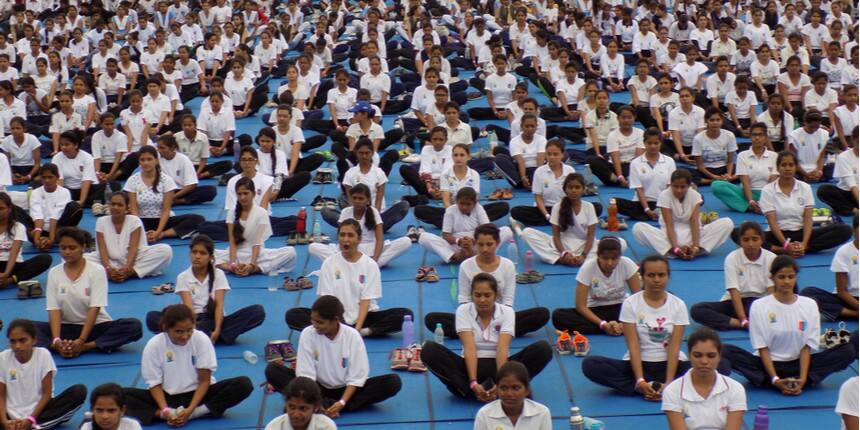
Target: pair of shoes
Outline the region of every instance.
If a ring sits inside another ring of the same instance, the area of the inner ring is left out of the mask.
[[[829,349],[850,342],[850,333],[847,329],[844,321],[839,323],[838,331],[831,328],[828,328],[825,333],[821,335],[820,342],[820,349]]]
[[[628,229],[628,225],[626,222],[626,218],[618,216],[618,231],[623,231]],[[601,229],[606,230],[608,229],[608,218],[604,216],[604,217],[599,218],[599,225]]]
[[[152,294],[157,295],[162,295],[167,293],[171,293],[175,292],[175,287],[173,283],[167,282],[168,283],[163,283],[153,287],[151,289]]]
[[[415,278],[419,282],[424,282],[433,283],[439,281],[439,277],[434,267],[430,266],[420,266]]]
[[[333,183],[332,170],[331,168],[319,168],[316,173],[312,181],[315,184],[328,184]]]
[[[516,277],[516,282],[519,284],[525,284],[538,283],[544,281],[544,275],[539,272],[535,270],[529,270],[529,271],[517,274]]]
[[[267,343],[264,349],[264,356],[266,361],[270,363],[279,361],[285,363],[295,361],[297,356],[295,349],[289,340],[275,340],[267,342]]]
[[[509,225],[512,230],[517,236],[521,236],[523,232],[523,224],[511,216],[510,215],[508,219],[509,221]]]
[[[474,100],[479,99],[484,96],[483,95],[481,92],[477,91],[472,91],[474,92],[468,92],[467,95],[467,99],[470,100]]]
[[[425,205],[430,202],[427,196],[420,194],[416,195],[404,195],[401,199],[409,203],[410,207],[414,207],[420,205]]]
[[[572,353],[573,349],[573,343],[571,338],[568,332],[564,331],[556,330],[558,336],[556,342],[556,347],[559,355],[568,355]]]
[[[585,336],[581,334],[577,331],[573,331],[573,352],[575,356],[586,356],[590,350],[590,346],[589,341]]]
[[[337,209],[337,201],[335,198],[318,195],[314,199],[310,205],[315,211],[321,211],[325,208],[332,209]]]
[[[718,213],[714,211],[709,211],[711,212],[704,212],[700,214],[700,221],[702,226],[709,224],[712,222],[716,221],[719,217]]]
[[[584,195],[587,196],[593,196],[598,194],[598,189],[596,184],[594,183],[590,183],[585,186],[585,191]]]
[[[410,372],[426,372],[427,369],[420,357],[422,349],[419,345],[414,344],[405,348],[399,347],[394,349],[390,355],[390,368],[393,370],[406,370]]]
[[[407,229],[407,235],[413,243],[416,243],[425,230],[422,226],[409,225]]]
[[[504,178],[503,174],[495,169],[487,171],[484,175],[485,179],[489,180],[493,180],[504,179]]]
[[[307,245],[310,241],[310,235],[306,232],[299,233],[294,231],[293,233],[288,234],[287,245],[291,246],[302,245]]]
[[[413,153],[412,149],[410,147],[406,146],[398,151],[398,155],[401,160],[402,160],[410,155],[414,154]],[[405,134],[404,137],[405,139]]]
[[[509,188],[499,188],[492,192],[488,197],[489,200],[509,200],[513,198],[513,191]]]
[[[40,283],[36,280],[30,280],[26,281],[22,281],[17,283],[18,292],[17,293],[17,299],[37,298],[42,297],[43,291]]]

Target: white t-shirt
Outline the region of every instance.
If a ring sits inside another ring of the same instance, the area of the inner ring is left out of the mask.
[[[206,134],[210,140],[218,142],[223,142],[226,131],[236,131],[234,112],[230,106],[222,106],[217,113],[212,111],[211,107],[207,109],[201,109],[197,122],[199,130]]]
[[[139,213],[140,218],[160,218],[162,211],[162,207],[165,193],[176,190],[178,188],[172,178],[162,171],[157,186],[157,192],[153,192],[153,187],[144,183],[140,172],[136,173],[129,178],[126,182],[123,190],[129,193],[134,193],[136,196]]]
[[[657,200],[657,208],[669,208],[672,216],[673,226],[676,230],[690,227],[690,220],[694,209],[698,206],[702,204],[703,200],[700,194],[695,189],[690,188],[682,201],[675,197],[671,189],[667,188],[661,192]],[[666,225],[662,215],[662,211],[660,211],[660,222],[661,228],[666,229]]]
[[[477,358],[495,358],[500,334],[507,334],[513,338],[515,334],[515,311],[509,306],[497,303],[494,306],[493,316],[487,327],[482,327],[475,304],[470,302],[459,305],[456,311],[455,324],[457,333],[466,332],[472,332],[474,337]]]
[[[757,122],[763,122],[767,127],[767,132],[768,136],[772,142],[778,142],[787,139],[790,132],[794,130],[794,118],[790,113],[782,111],[782,119],[774,120],[766,109],[758,115],[756,119]],[[783,137],[783,132],[785,133],[785,137]]]
[[[375,205],[377,190],[378,187],[387,183],[388,179],[383,170],[377,167],[371,167],[367,173],[361,171],[361,167],[357,165],[349,169],[344,176],[342,184],[346,186],[352,187],[360,183],[367,185],[370,189],[371,195],[371,200]],[[385,197],[383,196],[380,210],[386,209]]]
[[[704,129],[706,125],[704,116],[705,112],[700,106],[693,105],[690,113],[685,113],[680,105],[669,113],[668,125],[670,131],[678,131],[681,137],[683,146],[691,146],[694,138],[698,134],[700,129]]]
[[[773,361],[780,362],[792,361],[798,358],[803,347],[808,346],[812,353],[818,349],[820,339],[820,314],[816,302],[810,298],[797,295],[794,304],[784,304],[780,302],[772,295],[768,295],[753,302],[750,310],[749,321],[750,339],[755,356],[759,355],[758,350],[765,347],[769,349],[770,356]]]
[[[52,163],[58,166],[59,173],[59,177],[63,182],[63,186],[71,190],[75,190],[80,189],[83,181],[91,181],[91,184],[98,184],[99,182],[95,174],[93,157],[83,150],[79,150],[75,158],[71,159],[66,156],[64,152],[58,152],[52,159]]]
[[[224,273],[221,269],[215,267],[213,284],[210,292],[209,282],[210,280],[208,274],[203,281],[198,281],[193,273],[193,269],[190,267],[178,275],[176,282],[176,293],[186,292],[191,295],[193,306],[193,311],[197,314],[204,313],[210,297],[214,299],[215,292],[221,290],[229,291],[231,289]]]
[[[485,90],[492,92],[493,100],[496,109],[504,109],[505,106],[512,101],[512,97],[514,89],[517,83],[516,77],[510,73],[508,73],[500,77],[498,73],[494,73],[486,77],[485,82]]]
[[[474,430],[514,430],[518,429],[541,430],[552,430],[552,417],[551,413],[547,407],[537,402],[527,398],[524,402],[523,408],[515,426],[511,424],[511,420],[507,416],[502,407],[501,400],[496,400],[483,406],[476,414],[474,425]]]
[[[34,165],[33,150],[41,149],[41,144],[35,136],[25,132],[23,141],[20,146],[14,141],[14,137],[11,135],[6,136],[0,145],[0,149],[10,156],[10,162],[12,166],[30,166]]]
[[[736,77],[734,73],[727,72],[724,80],[720,79],[718,74],[714,73],[706,79],[706,83],[707,95],[709,99],[716,98],[721,102],[723,102],[728,94],[734,90],[734,85]]]
[[[243,78],[239,80],[234,77],[224,80],[224,91],[231,99],[235,107],[236,106],[244,106],[249,91],[251,91],[254,87],[253,79],[249,76],[243,74]]]
[[[762,188],[762,190],[759,202],[762,212],[766,215],[772,212],[776,215],[778,224],[781,230],[792,231],[797,231],[803,229],[803,219],[806,208],[815,208],[815,202],[811,187],[806,183],[796,179],[794,185],[789,195],[786,195],[779,189],[778,180],[768,184]]]
[[[449,192],[452,196],[456,196],[457,192],[464,187],[468,187],[473,188],[478,195],[480,195],[480,174],[476,171],[468,167],[466,175],[461,179],[457,178],[453,169],[453,164],[444,169],[440,177],[440,191]]]
[[[567,229],[561,232],[562,241],[569,237],[581,240],[586,240],[588,227],[598,224],[598,219],[593,204],[587,201],[581,200],[580,213],[574,213],[571,209],[573,222],[570,222]],[[557,204],[553,206],[550,215],[550,224],[556,226],[560,226],[561,208],[561,204]]]
[[[355,219],[360,224],[362,231],[361,244],[376,244],[376,230],[374,229],[367,228],[366,223],[365,225],[368,212],[372,212],[377,225],[383,222],[382,221],[381,214],[375,207],[369,206],[360,218],[356,218],[353,205],[342,210],[338,219],[338,224],[339,224],[348,219]]]
[[[841,385],[835,411],[838,415],[847,415],[857,417],[858,415],[858,409],[860,402],[858,402],[858,375],[850,378]],[[844,421],[842,425],[842,430],[845,430]]]
[[[860,115],[856,106],[852,112],[845,104],[837,107],[834,111],[835,116],[839,119],[844,134],[847,140],[855,127],[860,123]],[[835,131],[835,125],[834,127],[834,133]]]
[[[419,173],[422,174],[429,173],[433,179],[439,179],[443,171],[453,164],[451,152],[452,150],[451,146],[445,145],[442,149],[438,151],[431,145],[425,145],[422,149],[420,155]]]
[[[752,149],[748,149],[739,153],[735,162],[737,175],[741,175],[748,176],[752,190],[761,190],[769,181],[770,177],[777,174],[776,162],[777,154],[766,149],[760,157],[756,156]]]
[[[262,173],[273,176],[279,174],[288,175],[288,159],[286,154],[281,150],[273,147],[270,151],[273,151],[275,155],[275,162],[272,161],[272,152],[266,153],[259,149],[258,152],[258,161],[257,170]]]
[[[341,323],[335,339],[330,339],[326,336],[320,334],[311,326],[307,327],[301,332],[297,357],[296,375],[311,378],[324,387],[332,389],[341,388],[348,385],[359,387],[363,387],[368,377],[369,371],[369,364],[366,350],[363,340],[356,329]]]
[[[313,414],[309,423],[308,422],[307,430],[336,430],[337,428],[335,422],[323,414],[319,413]],[[289,415],[283,414],[270,421],[266,426],[264,430],[295,430],[290,423]]]
[[[214,347],[209,337],[204,333],[195,329],[186,345],[175,345],[166,333],[157,334],[148,341],[143,351],[141,366],[141,376],[149,388],[160,386],[168,394],[174,395],[192,392],[197,389],[198,383],[197,369],[212,371],[211,384],[215,383],[214,373],[217,368],[217,359]]]
[[[135,420],[131,418],[126,417],[122,417],[119,425],[118,430],[142,430],[140,424]],[[82,424],[79,430],[92,430],[92,422],[86,422]]]
[[[101,217],[97,219],[95,229],[97,233],[102,233],[108,252],[108,259],[114,261],[127,262],[128,250],[131,243],[131,237],[135,230],[139,230],[140,234],[136,248],[140,251],[147,246],[147,242],[146,231],[140,219],[136,216],[130,214],[126,214],[121,231],[117,232],[111,217]]]
[[[40,219],[44,221],[43,230],[49,230],[52,221],[59,220],[66,206],[71,200],[71,195],[68,189],[58,185],[53,192],[48,192],[42,185],[31,193],[29,204],[29,214],[34,221]]]
[[[536,195],[541,195],[544,201],[546,207],[557,205],[565,196],[563,185],[565,178],[570,174],[575,173],[574,167],[562,163],[562,174],[557,178],[554,173],[547,163],[535,169],[532,182],[532,193]]]
[[[348,110],[355,104],[357,97],[357,90],[348,86],[346,91],[342,92],[336,87],[329,90],[327,94],[327,104],[335,104],[335,114],[338,120],[347,120],[352,116]]]
[[[85,267],[78,279],[74,281],[68,278],[64,270],[64,263],[55,266],[48,272],[46,300],[46,310],[50,311],[55,310],[61,311],[63,323],[81,325],[85,323],[89,309],[99,307],[99,314],[96,319],[96,324],[112,320],[106,311],[108,292],[107,276],[104,267],[90,261],[85,261]]]
[[[858,289],[858,249],[852,241],[840,246],[834,256],[830,268],[833,273],[847,273],[849,279],[848,288],[848,293],[857,298],[860,293],[860,289]]]
[[[839,188],[846,191],[850,191],[854,187],[858,187],[858,158],[853,149],[841,152],[836,161],[833,176],[838,179],[838,184]]]
[[[379,307],[376,300],[382,297],[381,277],[378,264],[371,258],[363,253],[356,262],[348,262],[339,251],[326,259],[321,266],[317,291],[317,296],[330,295],[337,297],[344,306],[344,321],[351,325],[355,323],[359,315],[360,300],[370,300],[369,311],[377,311]]]
[[[726,293],[720,300],[726,300],[730,299],[729,290],[736,289],[742,298],[755,297],[761,297],[769,293],[767,289],[774,285],[770,275],[770,267],[776,255],[770,251],[762,249],[758,259],[752,261],[747,258],[743,249],[738,248],[726,256],[724,263],[724,272]]]
[[[628,295],[626,282],[638,272],[638,265],[625,255],[620,257],[618,264],[607,277],[599,267],[598,258],[590,258],[580,268],[576,276],[576,282],[588,286],[587,304],[588,308],[618,304],[623,302]]]
[[[20,363],[10,348],[0,352],[0,381],[5,387],[5,406],[7,415],[14,420],[19,420],[30,416],[41,399],[42,380],[53,371],[52,378],[56,375],[57,369],[50,352],[46,348],[34,347],[30,360],[26,363]]]
[[[644,152],[644,132],[642,129],[633,127],[631,131],[630,135],[625,135],[618,129],[611,131],[606,140],[606,152],[610,154],[617,151],[618,152],[622,163],[629,163],[632,159],[636,157],[636,150],[641,148]]]
[[[545,153],[547,140],[544,136],[534,134],[531,142],[527,144],[524,140],[522,134],[521,134],[511,139],[509,145],[511,157],[519,155],[523,156],[525,168],[538,167],[537,162],[539,153]]]
[[[287,133],[281,134],[278,128],[274,127],[276,135],[276,142],[275,147],[284,152],[284,154],[291,156],[293,145],[300,145],[306,141],[302,130],[291,123]]]
[[[697,134],[693,139],[692,156],[702,157],[703,165],[707,168],[717,168],[726,166],[728,161],[733,158],[733,154],[737,151],[737,144],[735,135],[724,129],[720,129],[718,137],[714,139],[709,136],[707,131],[703,131]]]
[[[264,196],[272,186],[273,182],[273,177],[257,172],[252,179],[253,183],[254,183],[255,193],[253,201],[256,206],[260,205]],[[227,193],[225,197],[224,210],[231,210],[235,209],[237,200],[235,185],[243,175],[237,175],[228,180]],[[271,206],[269,209],[269,213],[271,213]]]
[[[452,205],[447,208],[444,213],[443,220],[442,232],[451,234],[457,238],[466,237],[472,237],[476,228],[483,224],[489,223],[488,217],[483,207],[478,202],[469,214],[463,214],[459,209],[458,205]]]
[[[128,140],[126,134],[115,129],[111,136],[107,136],[102,129],[100,130],[93,135],[91,143],[92,155],[94,159],[99,160],[103,163],[112,163],[116,161],[117,153],[128,153]]]
[[[750,119],[750,108],[758,105],[758,101],[753,91],[747,91],[742,100],[737,92],[733,88],[726,96],[724,101],[727,106],[734,106],[738,119]]]
[[[174,182],[178,189],[188,185],[198,184],[198,180],[195,166],[188,157],[184,154],[177,152],[172,159],[167,159],[159,155],[159,162],[162,172],[168,175]]]
[[[629,171],[629,188],[634,190],[638,188],[642,188],[648,201],[656,202],[661,192],[667,188],[670,182],[671,175],[676,169],[675,163],[673,159],[661,153],[656,163],[652,166],[648,161],[645,154],[640,155],[631,161]],[[635,193],[633,198],[637,199]]]
[[[715,383],[707,398],[704,398],[695,390],[691,375],[694,370],[690,369],[682,377],[674,380],[665,387],[662,394],[662,410],[683,413],[687,429],[720,429],[725,428],[728,415],[731,412],[747,410],[746,394],[743,385],[733,379],[723,375],[717,374]]]
[[[838,95],[836,91],[828,87],[825,89],[824,94],[818,94],[814,88],[814,87],[805,93],[803,101],[803,106],[805,110],[809,110],[813,108],[817,109],[818,111],[826,114],[830,106],[838,104]]]
[[[502,304],[513,307],[514,303],[516,286],[516,269],[512,261],[504,257],[500,257],[499,266],[493,271],[488,273],[497,280],[499,288],[499,292],[496,302]],[[472,279],[477,275],[481,273],[487,273],[478,266],[476,257],[471,257],[461,262],[458,277],[458,303],[463,304],[471,302],[471,287]]]
[[[619,318],[621,322],[634,324],[638,335],[641,360],[648,362],[662,362],[667,360],[667,349],[675,327],[689,325],[689,318],[685,303],[679,298],[670,293],[666,292],[666,299],[662,306],[654,309],[646,303],[644,297],[644,291],[640,291],[624,300]],[[687,357],[681,348],[679,352],[679,360],[686,361]],[[629,360],[629,351],[624,355],[624,360]]]

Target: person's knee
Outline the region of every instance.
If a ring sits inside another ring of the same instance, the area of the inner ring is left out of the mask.
[[[240,376],[232,379],[232,382],[234,391],[231,397],[234,396],[243,399],[247,398],[253,392],[254,388],[252,381],[246,376]]]
[[[74,404],[81,404],[85,402],[87,395],[87,389],[85,385],[81,384],[77,384],[67,388],[66,392],[71,398]]]

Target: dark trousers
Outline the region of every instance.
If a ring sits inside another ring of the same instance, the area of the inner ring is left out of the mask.
[[[220,176],[225,174],[229,172],[233,169],[233,163],[229,161],[225,160],[223,161],[218,161],[210,163],[207,162],[206,166],[203,168],[203,172],[208,174],[209,178]]]
[[[177,236],[181,238],[197,230],[197,227],[205,221],[205,218],[199,215],[193,214],[184,214],[169,217],[164,228],[165,231],[172,229],[176,232]],[[157,229],[160,219],[158,218],[141,218],[144,228],[148,231]]]
[[[852,235],[852,231],[851,227],[845,224],[829,224],[829,225],[813,228],[809,242],[807,252],[814,253],[835,247],[851,239]],[[764,248],[769,249],[773,246],[783,247],[783,243],[779,243],[772,232],[768,231],[765,234]],[[803,240],[803,230],[792,231],[782,230],[783,235],[786,239],[790,239],[794,242],[799,242]],[[738,227],[732,231],[731,236],[732,240],[739,245],[739,236]]]
[[[550,224],[549,222],[536,206],[517,206],[511,209],[511,217],[520,222],[528,226],[545,226]],[[591,202],[594,207],[595,212],[598,217],[602,214],[602,205],[598,202]],[[553,207],[551,206],[546,208],[550,214]]]
[[[569,120],[561,107],[552,106],[541,109],[540,116],[543,119],[548,122],[564,122]],[[573,112],[577,112],[576,105],[568,105],[569,110]],[[552,93],[552,96],[555,96],[555,93]]]
[[[354,154],[343,151],[341,157],[338,152],[337,153],[339,144],[335,143],[332,146],[332,152],[338,157],[336,164],[338,171],[338,182],[343,183],[343,177],[350,167],[358,164]],[[389,177],[393,166],[400,158],[396,150],[387,150],[380,155],[378,167]]]
[[[590,165],[592,172],[604,185],[613,186],[621,186],[616,177],[614,181],[612,178],[615,173],[615,168],[613,164],[604,157],[591,156],[586,158],[586,164]],[[629,174],[629,163],[622,163],[621,169],[623,175],[628,176]]]
[[[130,153],[125,159],[120,162],[115,180],[120,181],[125,181],[132,175],[139,166],[137,153]],[[100,166],[100,171],[106,174],[109,174],[113,166],[113,162],[102,162]]]
[[[503,172],[505,177],[512,187],[517,188],[524,188],[521,176],[516,162],[509,154],[499,153],[494,156],[495,165]],[[536,168],[532,167],[526,167],[526,173],[531,181],[533,178]]]
[[[108,185],[101,181],[99,184],[91,184],[87,197],[83,205],[85,207],[90,207],[93,202],[103,202],[105,197],[105,192]],[[79,201],[81,196],[81,189],[69,189],[72,200]],[[115,191],[120,191],[122,187],[118,182],[111,182],[109,194]]]
[[[206,235],[216,241],[228,241],[228,236],[226,223],[223,219],[219,221],[207,221],[197,225],[195,229],[197,233]],[[284,217],[277,217],[271,216],[269,217],[272,228],[272,236],[285,236],[295,231],[297,217],[291,215]]]
[[[836,321],[841,318],[841,313],[848,305],[834,293],[815,287],[806,287],[799,293],[802,295],[811,298],[817,302],[819,310],[822,320],[827,321]],[[858,309],[852,309],[856,311]]]
[[[464,358],[444,346],[428,340],[422,347],[421,358],[426,366],[446,387],[453,394],[464,399],[475,399],[475,395],[469,386],[470,382]],[[517,353],[510,356],[508,361],[517,361],[523,364],[528,371],[531,379],[538,375],[552,359],[553,355],[551,346],[545,341],[541,340],[527,346]],[[495,358],[479,358],[477,365],[477,380],[481,382],[496,376],[497,368]]]
[[[515,312],[515,337],[520,337],[543,328],[549,320],[550,316],[549,309],[542,307],[536,307]],[[441,324],[446,337],[453,338],[457,338],[455,323],[455,314],[443,312],[432,312],[425,315],[425,325],[430,332],[434,331],[437,324]]]
[[[613,389],[625,395],[636,395],[635,387],[636,379],[629,361],[599,356],[587,356],[582,363],[582,372],[590,381]],[[667,361],[655,362],[642,361],[643,377],[646,381],[664,382],[666,378]],[[689,361],[679,361],[677,370],[674,378],[682,377],[691,367]],[[717,370],[720,374],[727,375],[731,374],[731,367],[728,361],[723,356]]]
[[[178,203],[175,199],[173,203],[175,205],[190,205],[206,203],[214,200],[217,195],[217,188],[212,185],[198,185],[188,193],[179,198],[183,201]]]
[[[16,283],[22,281],[28,280],[36,277],[50,268],[52,264],[52,259],[50,255],[46,254],[38,254],[24,261],[14,263],[11,275]],[[7,261],[0,261],[0,268],[6,269]]]
[[[400,390],[402,386],[399,376],[394,374],[387,374],[368,378],[362,387],[358,387],[342,411],[351,412],[360,410],[381,402],[396,395]],[[295,370],[275,363],[269,363],[265,370],[266,381],[277,391],[283,393],[288,384],[296,377]],[[324,400],[333,403],[340,399],[346,387],[332,389],[319,386]]]
[[[811,354],[807,380],[810,387],[818,384],[831,374],[848,368],[856,359],[857,353],[853,344],[847,343],[817,353]],[[765,370],[760,358],[743,349],[731,344],[723,345],[722,358],[731,362],[731,368],[740,373],[753,385],[759,387],[771,386],[771,378]],[[790,361],[773,361],[774,368],[778,376],[782,378],[800,376],[800,363],[797,359]]]
[[[413,316],[413,312],[409,309],[405,308],[391,308],[374,311],[369,311],[364,322],[364,328],[368,328],[371,332],[371,336],[382,336],[392,333],[396,333],[401,331],[405,315]],[[311,325],[311,312],[310,308],[295,307],[287,311],[285,315],[285,320],[288,326],[294,330],[300,331]]]
[[[73,200],[66,205],[60,217],[57,221],[58,227],[77,226],[81,220],[83,215],[83,210],[78,202]],[[29,212],[22,209],[16,206],[14,209],[14,218],[25,226],[28,232],[32,230],[35,226],[34,220],[30,217]]]
[[[221,417],[227,409],[239,404],[253,392],[254,387],[249,377],[241,376],[219,381],[209,387],[202,401],[202,405],[206,406],[210,412],[209,417]],[[143,425],[150,425],[154,421],[156,412],[159,408],[148,390],[135,388],[124,388],[124,395],[127,406],[126,415],[136,419]],[[173,394],[163,393],[168,407],[173,408],[184,407],[189,405],[194,395],[194,390],[185,393]]]
[[[618,213],[638,221],[648,221],[651,219],[646,213],[640,202],[637,200],[631,200],[620,198],[616,198],[616,205],[618,209]],[[650,201],[646,203],[652,211],[657,210],[656,201]]]
[[[598,325],[593,323],[587,319],[574,308],[557,308],[552,313],[552,322],[554,327],[559,330],[571,332],[577,331],[582,334],[603,334],[604,332]],[[600,319],[606,321],[618,321],[621,308],[621,303],[611,305],[590,307],[590,310]]]
[[[433,225],[441,229],[443,224],[443,219],[445,210],[442,206],[419,205],[414,208],[414,214],[415,218],[422,222]],[[509,211],[509,206],[507,202],[495,202],[482,205],[490,221],[493,222],[507,215]]]
[[[853,212],[858,206],[858,202],[851,191],[846,191],[834,185],[825,184],[820,186],[817,192],[817,195],[820,200],[832,208],[835,213],[841,216],[851,216]]]
[[[408,202],[402,200],[390,206],[380,214],[384,232],[386,232],[393,226],[405,218],[408,213],[410,208]],[[336,228],[338,227],[338,221],[340,214],[340,210],[326,208],[321,211],[321,216],[326,223]]]
[[[220,335],[218,339],[218,343],[229,345],[234,344],[236,340],[240,335],[257,327],[263,323],[266,317],[264,308],[260,305],[251,305],[224,316],[222,323]],[[196,328],[209,336],[215,328],[215,320],[206,313],[199,313],[196,317]],[[160,326],[160,322],[162,315],[162,311],[149,311],[146,316],[146,325],[149,331],[156,334],[161,332]]]
[[[95,342],[98,349],[104,352],[111,352],[122,346],[139,340],[142,336],[142,326],[139,320],[132,318],[123,318],[95,324],[85,342]],[[49,348],[54,341],[49,322],[35,322],[38,331],[37,340],[37,346]],[[84,325],[62,323],[60,334],[60,339],[78,339]]]
[[[284,178],[279,191],[274,200],[290,198],[308,184],[310,183],[311,179],[310,173],[306,171],[297,171],[291,176]]]
[[[50,400],[36,419],[41,429],[48,430],[59,426],[69,421],[77,412],[86,400],[87,390],[85,386],[81,384],[77,384],[67,388],[58,395]]]
[[[725,331],[733,329],[729,323],[732,318],[739,319],[735,311],[731,300],[723,300],[725,301],[707,302],[701,302],[693,305],[690,311],[690,315],[692,319],[702,325],[716,330]],[[748,316],[752,303],[758,298],[754,297],[741,298],[745,314]]]
[[[427,196],[429,199],[430,195],[428,189],[425,183],[421,178],[419,172],[419,165],[415,164],[410,165],[408,164],[402,164],[399,169],[399,171],[404,182],[415,190],[417,194]]]

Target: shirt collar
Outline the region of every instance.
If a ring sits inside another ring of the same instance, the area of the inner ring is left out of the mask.
[[[502,309],[497,302],[494,306],[494,310],[490,325],[495,321],[501,318]],[[472,302],[469,308],[469,312],[470,316],[473,320],[478,321],[478,314],[476,305]]]
[[[496,400],[489,405],[488,410],[488,415],[492,418],[501,419],[508,418],[504,411],[501,404],[501,400]],[[523,409],[520,418],[525,417],[530,417],[538,415],[540,411],[530,399],[525,399]]]
[[[747,265],[751,264],[752,265],[764,266],[764,259],[765,255],[764,250],[761,251],[759,257],[755,260],[749,260],[741,248],[740,253],[743,264]]]
[[[681,387],[681,395],[682,399],[693,402],[703,402],[723,392],[728,390],[729,386],[724,376],[717,374],[715,383],[709,394],[707,399],[702,397],[694,388],[691,376],[693,371],[691,368],[682,378]]]

